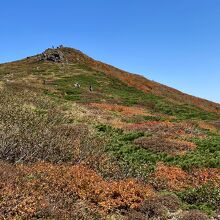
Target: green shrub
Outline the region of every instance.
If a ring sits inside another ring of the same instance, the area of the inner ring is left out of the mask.
[[[123,135],[122,140],[127,141],[132,141],[140,137],[143,137],[144,136],[144,132],[129,132],[131,133],[127,133]]]
[[[211,184],[204,185],[200,187],[186,190],[177,194],[182,200],[184,202],[188,205],[188,208],[192,209],[196,208],[204,211],[210,214],[210,212],[218,208],[220,204],[220,189],[218,188],[214,185],[210,183]]]
[[[170,159],[172,160],[166,161],[168,163],[180,166],[184,169],[189,170],[193,167],[203,167],[220,168],[220,136],[214,135],[212,135],[205,139],[193,139],[192,141],[196,143],[197,144],[197,148],[195,150],[188,153],[183,156],[177,156]]]

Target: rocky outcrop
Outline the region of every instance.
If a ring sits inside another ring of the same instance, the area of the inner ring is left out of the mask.
[[[41,54],[39,60],[42,61],[60,62],[63,62],[64,60],[64,54],[58,49],[47,49],[46,51]]]

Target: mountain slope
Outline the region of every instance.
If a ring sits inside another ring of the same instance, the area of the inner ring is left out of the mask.
[[[177,90],[161,84],[147,79],[141,76],[136,74],[132,74],[119,69],[107,64],[97,61],[82,53],[81,51],[70,48],[62,48],[51,50],[46,50],[44,54],[54,52],[55,54],[58,52],[62,53],[65,58],[65,62],[84,65],[94,70],[108,74],[119,79],[128,85],[134,87],[147,93],[151,93],[160,96],[164,97],[177,104],[182,103],[192,105],[194,105],[207,111],[220,112],[220,104],[192,96],[181,92]],[[36,59],[39,55],[32,58],[31,60]]]
[[[87,65],[95,70],[103,72],[111,75],[118,78],[127,84],[148,93],[151,93],[165,97],[181,103],[183,102],[189,104],[195,105],[206,110],[220,112],[220,104],[214,103],[207,100],[202,99],[191,96],[183,93],[177,90],[161,84],[149,80],[139,75],[135,74],[131,74],[114,67],[95,60],[87,56],[78,50],[74,50],[70,48],[61,48],[61,50],[65,55],[70,62],[74,62]]]
[[[167,219],[171,220],[180,219],[218,219],[220,176],[220,119],[219,104],[208,101],[184,94],[176,90],[146,79],[140,76],[131,74],[95,60],[74,49],[61,47],[57,49],[49,49],[38,55],[26,58],[22,60],[0,65],[0,219],[123,219],[127,220],[140,219]]]

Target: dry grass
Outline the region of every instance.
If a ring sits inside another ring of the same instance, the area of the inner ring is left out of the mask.
[[[97,137],[95,137],[91,129],[87,125],[80,123],[72,123],[73,117],[63,113],[60,109],[56,107],[56,103],[52,102],[46,98],[39,96],[37,93],[24,91],[12,91],[8,90],[0,94],[0,100],[2,104],[0,107],[0,138],[0,159],[15,163],[24,162],[35,162],[39,160],[43,160],[53,162],[63,162],[68,161],[74,163],[83,160],[94,151],[104,144],[103,140]]]
[[[0,81],[0,90],[1,92],[4,88],[4,83]]]

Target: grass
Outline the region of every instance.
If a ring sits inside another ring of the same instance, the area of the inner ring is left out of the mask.
[[[214,113],[208,112],[190,105],[185,104],[183,105],[175,105],[171,103],[159,102],[158,102],[155,107],[155,111],[161,112],[168,115],[175,116],[179,119],[184,120],[189,120],[187,119],[194,120],[192,119],[210,120],[216,120],[220,117]]]

